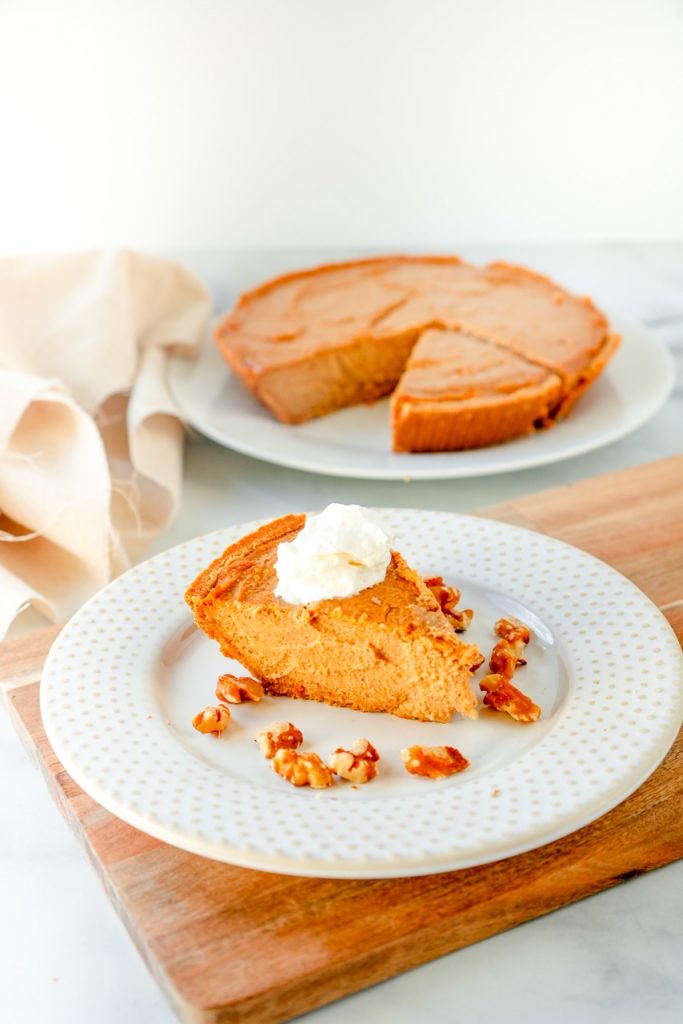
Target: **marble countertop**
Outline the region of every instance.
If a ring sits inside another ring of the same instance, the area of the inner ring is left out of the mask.
[[[340,1024],[357,1016],[365,1021],[466,1021],[470,1024],[566,1024],[570,1022],[676,1024],[683,1019],[682,932],[683,862],[679,862],[458,952],[305,1017],[310,1024]],[[672,347],[677,363],[678,382],[669,401],[651,421],[626,438],[600,450],[547,467],[473,480],[422,482],[378,482],[324,477],[272,466],[225,450],[196,435],[188,441],[183,502],[179,517],[149,553],[220,526],[338,501],[432,508],[465,512],[514,497],[683,451],[683,245],[470,247],[462,254],[478,261],[496,257],[521,261],[553,275],[570,288],[591,294],[601,306],[639,322]],[[0,1020],[13,1024],[46,1020],[52,1024],[169,1024],[174,1018],[12,730],[3,708],[0,721]],[[177,253],[213,287],[219,309],[243,286],[285,268],[348,254],[297,252],[272,253]],[[32,628],[39,620],[30,614],[14,632]]]

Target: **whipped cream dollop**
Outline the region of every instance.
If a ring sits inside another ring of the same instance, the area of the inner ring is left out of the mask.
[[[275,594],[291,604],[304,604],[325,599],[348,597],[383,580],[391,558],[390,538],[369,511],[360,506],[332,503],[318,515],[308,518],[304,527],[292,542],[279,544],[275,569],[278,581]]]

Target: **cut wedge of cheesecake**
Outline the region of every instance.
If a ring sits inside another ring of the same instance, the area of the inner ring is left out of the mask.
[[[398,451],[433,451],[472,448],[495,444],[529,432],[551,419],[563,396],[562,381],[558,374],[492,342],[458,330],[431,328],[423,333],[414,348],[391,401],[394,448]]]
[[[459,639],[428,586],[397,552],[393,552],[384,580],[350,597],[324,600],[303,605],[291,605],[273,594],[277,581],[274,565],[279,543],[291,541],[305,525],[305,515],[289,515],[269,523],[230,546],[200,574],[187,590],[186,599],[200,628],[219,643],[222,653],[237,660],[274,694],[309,699],[368,712],[388,712],[399,717],[447,723],[455,712],[476,718],[477,702],[471,687],[471,674],[483,661],[479,648]]]

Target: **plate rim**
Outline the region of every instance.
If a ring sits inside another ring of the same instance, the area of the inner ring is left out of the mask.
[[[429,456],[449,454],[457,458],[460,453],[386,453],[388,458],[397,454],[402,458],[420,460],[406,467],[357,467],[345,464],[330,464],[322,454],[319,461],[290,454],[286,444],[272,452],[254,446],[237,434],[227,439],[224,432],[214,427],[211,420],[197,415],[196,406],[185,402],[177,373],[179,367],[188,365],[188,356],[176,353],[169,357],[167,380],[173,398],[186,422],[204,436],[225,448],[266,463],[300,471],[339,478],[387,481],[420,481],[474,478],[531,469],[581,456],[613,443],[638,429],[655,415],[667,401],[675,385],[676,364],[669,347],[642,324],[615,313],[609,313],[610,326],[621,336],[623,346],[636,340],[639,345],[646,343],[655,346],[661,379],[635,416],[623,417],[599,435],[576,440],[561,451],[543,450],[500,463],[487,464],[486,460],[473,467],[457,465],[429,468]],[[200,344],[196,358],[199,363],[214,351],[212,337],[207,336]],[[503,444],[475,450],[482,453],[495,452],[502,448],[508,451],[517,441],[529,439],[528,435]],[[611,361],[600,376],[609,379],[614,366]],[[226,363],[224,367],[226,379],[235,376]]]
[[[592,800],[578,812],[565,816],[556,824],[545,824],[525,833],[523,840],[512,843],[508,840],[488,842],[485,856],[478,852],[467,855],[422,855],[418,858],[354,861],[315,859],[300,855],[293,858],[280,853],[266,854],[242,847],[230,847],[224,839],[219,845],[205,839],[196,839],[181,829],[173,829],[131,808],[85,772],[61,741],[61,730],[53,723],[50,705],[50,669],[65,638],[79,628],[79,620],[93,604],[106,599],[105,594],[118,580],[114,580],[87,601],[68,623],[51,648],[44,666],[40,692],[41,713],[47,737],[62,765],[82,789],[113,814],[144,832],[179,848],[219,861],[247,868],[285,874],[328,878],[367,879],[417,876],[464,868],[509,858],[547,844],[574,832],[594,821],[624,801],[657,769],[675,741],[683,714],[683,690],[677,694],[677,714],[672,715],[654,756],[646,757],[627,785],[619,787],[616,797],[613,786],[606,799]],[[383,510],[403,515],[433,513],[458,519],[472,519],[524,535],[543,539],[597,563],[626,582],[629,589],[654,610],[660,627],[677,639],[671,624],[650,598],[627,577],[602,560],[566,542],[539,532],[505,522],[451,512],[394,507]],[[171,558],[181,549],[238,531],[246,532],[271,518],[231,525],[191,538],[134,566],[117,579],[134,575],[150,562]]]

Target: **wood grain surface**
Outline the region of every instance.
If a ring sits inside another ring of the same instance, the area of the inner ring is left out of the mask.
[[[56,631],[49,630],[0,646],[0,668],[14,721],[29,751],[36,759],[70,827],[81,842],[131,936],[182,1021],[278,1023],[683,856],[683,732],[660,767],[640,789],[610,813],[568,837],[512,859],[477,868],[419,878],[369,881],[340,881],[287,877],[223,865],[170,847],[121,822],[83,793],[64,771],[47,742],[40,719],[38,673]],[[681,639],[683,632],[683,460],[681,456],[509,502],[482,513],[561,538],[600,557],[631,578],[662,609]]]

